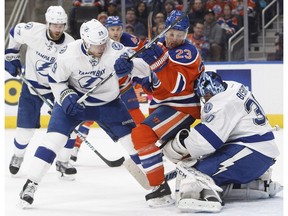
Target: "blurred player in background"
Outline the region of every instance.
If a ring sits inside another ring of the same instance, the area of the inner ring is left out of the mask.
[[[20,60],[20,49],[23,44],[27,45],[25,68],[25,77],[36,90],[45,98],[53,102],[54,98],[48,80],[48,72],[52,64],[55,62],[57,53],[65,45],[75,40],[63,30],[67,30],[67,15],[61,6],[50,6],[45,14],[46,24],[36,23],[37,22],[20,23],[10,30],[10,38],[8,47],[5,51],[5,70],[15,77],[21,73],[22,66]],[[14,139],[14,152],[9,167],[10,173],[14,175],[17,174],[23,161],[25,152],[30,141],[36,129],[40,127],[40,112],[43,102],[33,90],[23,83],[18,105],[16,137]],[[68,163],[75,138],[68,141],[61,154],[60,153],[55,168],[63,174],[72,175],[76,173],[76,169]]]

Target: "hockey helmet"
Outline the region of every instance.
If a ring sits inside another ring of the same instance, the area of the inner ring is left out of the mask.
[[[195,82],[194,85],[194,90],[197,95],[199,98],[203,97],[209,93],[212,97],[213,96],[221,92],[225,91],[226,87],[226,86],[221,77],[216,72],[210,71],[205,71],[207,72],[203,72]]]
[[[50,24],[50,23],[55,24],[66,24],[67,22],[67,15],[65,11],[62,7],[63,6],[50,6],[47,10],[45,14],[45,18],[47,23]]]
[[[108,40],[109,36],[108,35],[108,30],[102,24],[102,23],[95,19],[92,19],[92,20],[85,22],[81,25],[80,30],[80,34],[81,38],[85,43],[88,49],[90,46],[91,45],[100,45],[105,44]]]
[[[166,28],[182,16],[184,15],[184,12],[177,10],[173,10],[167,18],[165,24],[165,28]],[[187,31],[190,25],[188,16],[184,16],[182,20],[177,23],[172,29],[173,29],[181,31]]]
[[[106,26],[105,24],[106,28],[107,28],[115,26],[122,26],[123,28],[123,24],[120,18],[118,17],[120,16],[109,16],[106,21]]]

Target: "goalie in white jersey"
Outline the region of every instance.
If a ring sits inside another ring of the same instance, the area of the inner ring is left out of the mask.
[[[223,204],[222,199],[242,199],[265,198],[272,197],[283,188],[277,183],[271,181],[271,171],[270,167],[275,163],[275,159],[279,154],[272,130],[263,110],[250,91],[247,90],[243,84],[232,81],[223,82],[221,77],[214,72],[208,71],[200,75],[195,84],[195,91],[198,96],[203,99],[204,104],[201,109],[201,122],[189,131],[185,129],[179,132],[174,140],[169,142],[164,148],[164,154],[175,163],[190,155],[190,160],[177,163],[176,204],[177,207],[184,210],[205,211],[217,212],[221,210]]]
[[[59,151],[64,145],[73,129],[83,121],[94,121],[115,141],[119,141],[132,157],[137,157],[137,153],[133,146],[131,138],[131,131],[136,126],[125,105],[119,97],[120,93],[118,79],[116,75],[111,77],[97,89],[94,90],[80,105],[77,100],[102,80],[113,73],[115,60],[123,54],[129,55],[131,51],[127,49],[120,43],[109,39],[108,32],[106,28],[96,19],[91,20],[82,24],[80,30],[81,39],[75,41],[69,44],[59,52],[56,62],[52,66],[49,76],[49,82],[57,103],[53,107],[51,118],[48,126],[48,130],[42,144],[38,147],[32,160],[31,171],[20,195],[20,198],[23,202],[24,206],[32,204],[38,184],[50,167]],[[134,66],[134,70],[145,71],[149,71],[149,66],[141,59],[133,59]]]
[[[57,53],[64,45],[75,40],[64,31],[67,27],[67,15],[61,6],[50,6],[45,14],[46,24],[34,22],[24,23],[20,23],[10,30],[10,37],[8,47],[5,51],[5,70],[15,77],[20,74],[22,66],[20,60],[20,49],[23,44],[27,45],[25,64],[25,77],[30,84],[45,98],[53,102],[54,98],[48,80],[48,72],[52,64],[55,62]],[[12,175],[17,174],[23,161],[24,155],[28,145],[36,129],[40,127],[40,112],[43,102],[35,92],[24,83],[23,83],[18,105],[16,137],[14,139],[14,154],[9,165],[9,169]],[[65,174],[76,174],[76,169],[69,164],[69,157],[75,138],[68,141],[66,148],[64,148],[56,164],[57,172],[65,168]]]

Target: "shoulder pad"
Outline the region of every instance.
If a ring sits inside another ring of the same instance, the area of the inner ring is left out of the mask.
[[[189,64],[194,62],[195,60],[199,55],[199,53],[197,49],[194,45],[190,44],[189,41],[186,40],[185,44],[182,45],[176,48],[169,50],[169,58],[173,61],[182,64]]]
[[[133,48],[138,46],[139,42],[139,40],[136,36],[123,32],[123,33],[121,37],[120,42],[125,46]]]
[[[119,43],[120,42],[113,41],[111,44],[112,49],[117,50],[122,50],[124,48],[123,44]]]

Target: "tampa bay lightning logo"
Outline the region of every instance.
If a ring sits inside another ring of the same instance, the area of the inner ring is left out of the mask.
[[[30,22],[26,24],[24,28],[28,30],[32,28],[33,27],[33,23],[31,22]]]
[[[64,48],[63,46],[59,52],[61,54],[63,54],[67,49],[67,45],[64,46]]]
[[[113,42],[112,44],[112,48],[116,50],[120,50],[123,49],[124,46],[120,43],[116,42]]]
[[[89,60],[90,63],[93,67],[98,65],[99,63],[99,59],[98,58],[94,58]]]
[[[96,83],[97,83],[99,82],[94,82],[99,79],[100,79],[100,81],[104,79],[102,77],[98,77],[84,76],[86,77],[82,77],[81,80],[80,78],[78,82],[81,88],[83,88],[89,90],[94,87]]]
[[[211,111],[213,107],[213,104],[208,102],[209,103],[205,103],[204,108],[204,112],[207,113]]]
[[[52,63],[53,62],[47,62],[40,60],[38,60],[35,65],[36,70],[40,75],[44,76],[48,76],[48,70],[45,69],[49,68]]]

